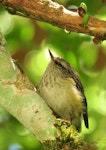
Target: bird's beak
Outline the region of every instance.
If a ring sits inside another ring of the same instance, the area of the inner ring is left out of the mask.
[[[51,58],[51,60],[55,61],[55,58],[51,52],[49,48],[48,50]]]

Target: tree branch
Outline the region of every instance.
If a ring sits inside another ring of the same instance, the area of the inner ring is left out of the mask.
[[[70,11],[63,7],[63,6],[51,1],[51,0],[13,0],[0,0],[0,2],[10,10],[11,10],[11,13],[14,14],[22,15],[29,18],[41,21],[50,23],[51,24],[67,30],[86,34],[93,36],[100,40],[106,40],[106,21],[103,21],[93,17],[90,17],[89,21],[85,29],[84,27],[83,29],[82,24],[83,17],[79,16],[80,15],[76,12],[74,12]]]
[[[56,135],[58,136],[59,131],[55,128],[54,124],[56,120],[54,116],[53,117],[52,112],[42,99],[36,92],[34,89],[34,87],[30,82],[26,76],[20,72],[20,70],[16,67],[11,58],[7,50],[6,49],[6,43],[0,32],[0,105],[2,106],[11,114],[16,118],[28,129],[44,144],[46,144],[47,141],[49,146],[50,145],[52,144],[50,143],[56,140]]]

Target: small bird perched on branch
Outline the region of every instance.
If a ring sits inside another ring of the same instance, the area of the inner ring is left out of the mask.
[[[77,73],[75,69],[66,61],[62,58],[56,57],[55,58],[49,49],[49,55],[50,53],[51,60],[47,67],[45,72],[41,80],[40,84],[38,88],[39,93],[44,100],[48,105],[60,118],[70,121],[72,125],[76,126],[75,127],[78,131],[79,133],[81,130],[81,116],[83,116],[84,122],[86,127],[89,128],[88,120],[87,103],[86,98],[84,92],[83,86]]]

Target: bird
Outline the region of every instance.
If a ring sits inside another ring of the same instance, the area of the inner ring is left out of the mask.
[[[77,72],[73,67],[72,65],[62,58],[58,57],[54,57],[52,53],[49,48],[49,52],[51,60],[48,65],[43,75],[38,87],[38,91],[40,95],[49,107],[53,110],[54,114],[57,114],[58,117],[65,120],[70,121],[71,124],[75,127],[78,132],[81,132],[81,123],[82,117],[84,119],[85,127],[88,128],[89,128],[88,116],[87,103],[86,97],[84,93],[84,89],[79,76]]]

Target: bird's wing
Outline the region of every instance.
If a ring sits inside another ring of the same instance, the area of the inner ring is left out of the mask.
[[[87,105],[87,101],[85,96],[83,86],[77,73],[75,69],[71,66],[71,70],[69,70],[71,75],[71,79],[72,77],[74,81],[75,81],[77,89],[80,91],[83,97],[83,103],[84,107],[83,114],[84,122],[86,127],[89,128],[88,117]]]

